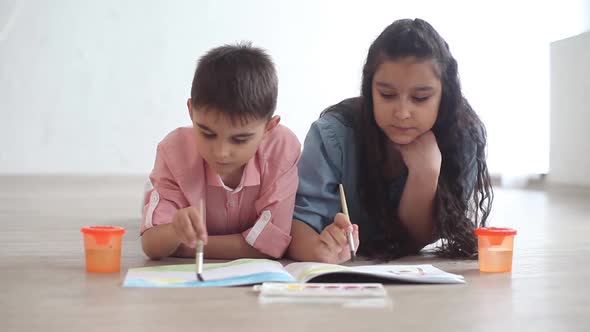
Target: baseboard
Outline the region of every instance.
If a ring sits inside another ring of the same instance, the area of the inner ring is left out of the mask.
[[[584,185],[578,185],[557,183],[548,181],[548,174],[537,174],[519,177],[517,181],[512,181],[509,179],[504,178],[499,173],[490,175],[492,186],[500,188],[509,188],[533,190],[558,190],[585,191],[590,191],[590,186]]]

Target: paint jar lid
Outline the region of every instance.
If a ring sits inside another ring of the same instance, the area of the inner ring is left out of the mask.
[[[85,234],[102,235],[111,235],[124,234],[125,230],[124,228],[116,226],[100,225],[102,226],[86,226],[81,228],[81,232]]]
[[[518,233],[515,229],[503,227],[480,227],[475,230],[475,234],[479,236],[479,235],[488,236],[506,236],[515,235]]]

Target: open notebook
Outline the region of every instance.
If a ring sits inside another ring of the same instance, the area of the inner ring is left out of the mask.
[[[381,283],[394,282],[419,283],[465,283],[462,276],[445,272],[430,265],[375,265],[350,267],[346,266],[320,263],[298,262],[283,266],[280,262],[266,259],[241,259],[223,263],[212,263],[204,265],[203,282],[197,281],[194,264],[172,265],[129,269],[123,284],[124,287],[199,287],[251,285],[266,282],[296,282],[300,283],[313,282],[337,282],[344,283],[377,282]]]

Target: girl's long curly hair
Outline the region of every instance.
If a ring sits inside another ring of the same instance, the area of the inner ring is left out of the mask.
[[[429,23],[419,19],[405,19],[396,21],[386,28],[371,45],[363,70],[360,104],[354,111],[345,110],[343,115],[352,120],[356,129],[359,153],[359,192],[364,210],[368,211],[370,220],[376,221],[384,235],[382,239],[362,244],[362,253],[377,259],[388,260],[414,253],[422,248],[411,241],[409,234],[400,222],[396,211],[391,207],[388,198],[388,185],[381,172],[375,172],[386,164],[386,136],[378,126],[373,115],[372,81],[375,73],[381,63],[413,56],[418,60],[433,60],[435,71],[441,80],[442,92],[438,115],[432,130],[436,137],[442,156],[442,162],[434,206],[436,235],[440,242],[437,252],[440,256],[455,258],[477,258],[477,240],[473,230],[477,227],[484,226],[491,209],[493,193],[486,163],[486,131],[484,125],[462,94],[457,63],[444,40]],[[474,147],[469,153],[475,154],[475,163],[469,165],[467,160],[465,147]],[[465,180],[474,167],[477,173],[474,182]]]

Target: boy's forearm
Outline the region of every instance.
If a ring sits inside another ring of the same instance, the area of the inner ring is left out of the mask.
[[[242,234],[232,234],[226,235],[208,236],[208,242],[204,249],[204,256],[208,259],[227,259],[250,258],[267,258],[269,257],[248,244],[245,240]],[[188,258],[195,257],[195,249],[182,244],[173,254],[172,256]]]
[[[145,231],[141,238],[142,242],[142,247],[146,255],[152,259],[158,259],[171,256],[179,247],[181,243],[176,234],[171,224],[166,224],[162,225],[156,226]]]
[[[208,236],[208,242],[205,248],[205,257],[212,259],[226,259],[251,258],[267,258],[269,257],[248,244],[242,234],[232,234],[228,235]]]
[[[399,215],[400,221],[407,229],[414,240],[414,244],[421,248],[432,241],[435,227],[434,222],[434,200],[438,183],[438,173],[434,172],[431,174],[409,174],[401,199],[399,207]]]

